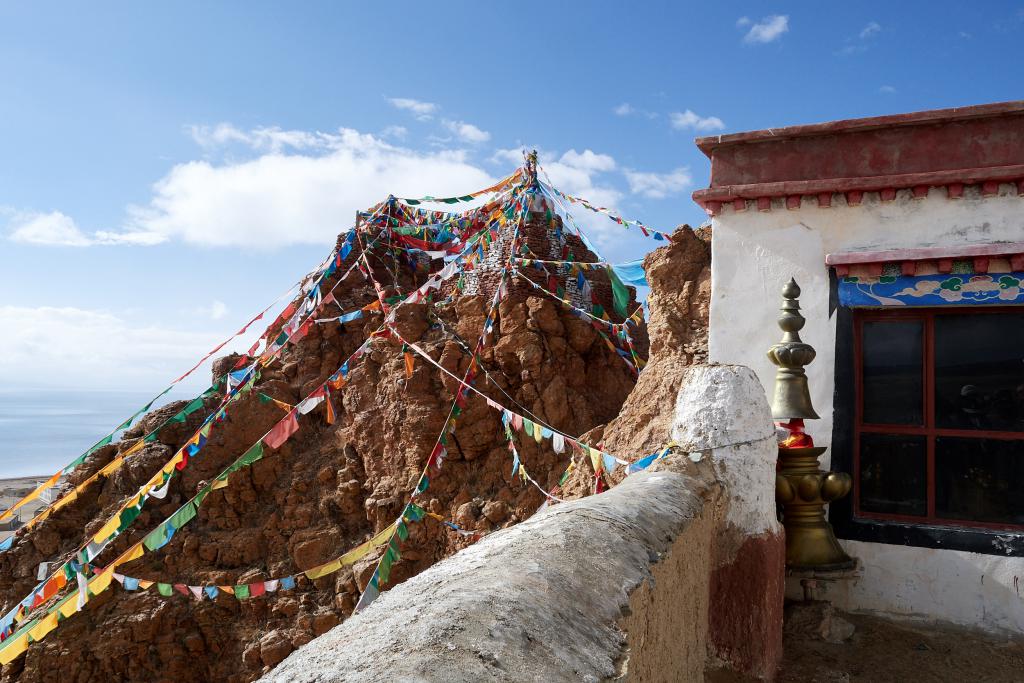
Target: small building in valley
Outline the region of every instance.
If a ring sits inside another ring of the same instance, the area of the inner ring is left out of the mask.
[[[1021,101],[799,126],[701,138],[696,143],[711,160],[711,185],[693,196],[712,218],[712,292],[709,352],[711,361],[749,365],[769,391],[776,371],[764,353],[778,339],[777,302],[781,288],[792,276],[802,288],[800,301],[807,323],[801,334],[818,352],[807,369],[813,402],[822,419],[806,425],[818,445],[829,446],[822,464],[853,475],[852,494],[830,506],[829,518],[845,550],[860,561],[851,579],[825,583],[824,596],[840,608],[929,617],[993,629],[1024,630],[1024,401],[1024,105]]]

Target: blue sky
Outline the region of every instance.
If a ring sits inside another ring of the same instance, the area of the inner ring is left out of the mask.
[[[3,386],[158,390],[211,346],[233,331],[323,257],[354,211],[387,195],[464,193],[512,170],[522,146],[536,146],[557,185],[663,229],[704,220],[689,194],[707,182],[708,163],[692,143],[698,135],[1021,98],[1020,45],[1024,43],[1024,3],[804,3],[552,2],[265,3],[0,3],[0,324],[8,340],[0,365]],[[601,247],[614,260],[638,257],[654,245],[609,223],[588,221]]]

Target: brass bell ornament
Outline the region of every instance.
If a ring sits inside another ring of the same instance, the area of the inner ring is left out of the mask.
[[[783,524],[786,534],[786,566],[795,570],[837,571],[852,568],[855,563],[842,549],[825,517],[825,505],[848,494],[852,484],[849,474],[821,470],[818,457],[828,449],[814,446],[812,438],[803,431],[803,419],[819,419],[811,402],[805,366],[815,359],[815,350],[800,339],[799,332],[806,322],[800,311],[799,302],[800,288],[792,278],[782,289],[783,303],[778,323],[783,332],[782,340],[769,349],[767,356],[777,368],[772,404],[772,416],[789,435],[779,443],[779,465],[776,477],[776,498],[783,508]]]

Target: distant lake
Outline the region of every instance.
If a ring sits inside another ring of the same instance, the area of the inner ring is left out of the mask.
[[[159,389],[149,392],[42,390],[16,390],[2,389],[0,393],[0,478],[50,475],[66,465],[153,398]],[[153,407],[178,399],[191,397],[172,390]]]

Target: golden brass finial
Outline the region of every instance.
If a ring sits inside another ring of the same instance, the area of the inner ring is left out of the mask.
[[[799,333],[806,321],[801,314],[798,299],[801,290],[793,278],[782,288],[783,302],[778,324],[783,331],[783,339],[768,350],[767,356],[778,367],[772,404],[773,419],[789,421],[781,426],[790,430],[791,437],[779,445],[779,467],[776,477],[776,499],[783,507],[783,522],[786,532],[786,566],[793,570],[836,571],[849,569],[855,563],[843,550],[825,516],[825,505],[846,495],[851,489],[851,478],[847,473],[821,471],[818,458],[827,448],[813,446],[813,441],[803,433],[803,419],[819,419],[811,403],[807,377],[803,368],[815,359],[815,350],[801,340]]]
[[[774,393],[771,407],[773,419],[780,420],[797,418],[804,419],[820,419],[811,402],[806,374],[803,368],[814,360],[816,353],[812,347],[801,340],[799,333],[807,320],[801,315],[798,299],[801,290],[792,278],[782,289],[783,302],[780,315],[777,321],[783,332],[782,340],[771,347],[767,353],[768,357],[778,368],[776,375]]]

